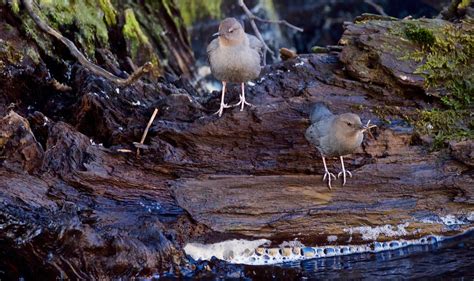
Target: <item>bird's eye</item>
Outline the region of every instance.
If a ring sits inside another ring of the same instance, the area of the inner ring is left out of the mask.
[[[231,33],[233,33],[234,30],[232,29],[228,31]]]
[[[349,122],[347,122],[347,125],[350,127],[353,125]]]

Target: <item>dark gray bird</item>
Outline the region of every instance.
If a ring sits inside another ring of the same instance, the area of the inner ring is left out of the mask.
[[[243,111],[245,105],[252,105],[245,100],[245,88],[244,83],[251,80],[255,79],[259,76],[261,69],[261,51],[263,47],[262,42],[257,37],[245,33],[241,24],[234,18],[226,18],[219,24],[219,32],[215,33],[214,36],[219,36],[208,45],[207,50],[209,62],[211,67],[211,71],[215,78],[221,80],[223,85],[222,90],[220,109],[215,113],[221,116],[224,108],[232,107],[224,102],[225,91],[227,82],[241,83],[241,89],[240,102],[232,106],[242,105],[240,111]]]
[[[343,176],[343,186],[346,182],[346,174],[352,177],[351,171],[345,170],[343,156],[350,154],[356,150],[361,144],[363,140],[363,136],[364,132],[376,126],[370,124],[370,119],[365,126],[362,123],[358,115],[351,113],[346,113],[338,115],[333,114],[324,103],[318,101],[314,106],[310,115],[311,126],[306,131],[305,136],[307,140],[317,148],[321,155],[325,170],[323,181],[328,179],[328,185],[331,190],[331,177],[336,179],[333,173],[329,173],[326,163],[325,157],[339,157],[341,162],[342,170],[337,177]]]

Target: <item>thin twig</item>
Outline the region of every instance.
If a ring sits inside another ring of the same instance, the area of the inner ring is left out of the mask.
[[[82,65],[95,74],[106,78],[114,82],[119,85],[125,86],[133,83],[146,73],[147,73],[151,70],[153,66],[151,62],[146,63],[131,74],[128,78],[124,79],[114,75],[101,67],[90,62],[81,52],[75,45],[74,43],[67,38],[63,36],[58,32],[52,28],[46,23],[33,11],[32,4],[32,0],[23,0],[23,4],[25,7],[29,15],[39,28],[39,29],[61,41],[68,48],[70,52],[79,62]]]
[[[263,58],[263,64],[266,65],[266,56],[267,50],[271,55],[273,60],[274,58],[275,60],[275,55],[274,51],[271,50],[265,42],[262,35],[261,34],[255,23],[254,18],[254,14],[250,11],[246,5],[243,0],[238,0],[238,5],[241,6],[245,13],[249,18],[250,19],[250,23],[253,29],[255,34],[257,37],[262,43],[264,47]]]
[[[266,54],[268,51],[271,55],[273,60],[275,60],[275,52],[268,47],[268,46],[265,42],[255,22],[255,20],[262,22],[279,24],[283,24],[300,32],[304,31],[303,30],[303,29],[291,24],[285,20],[268,20],[255,16],[246,5],[243,0],[238,0],[238,4],[243,10],[249,19],[253,30],[258,39],[261,41],[264,47],[263,56],[263,60],[264,66],[266,63]]]
[[[253,19],[261,22],[277,24],[282,24],[287,26],[290,28],[294,29],[299,32],[303,32],[304,30],[305,29],[296,26],[290,23],[285,20],[270,20],[264,19],[254,15],[252,15],[252,17]]]
[[[382,6],[375,3],[371,0],[364,0],[365,3],[373,7],[379,14],[384,16],[388,16],[385,12]]]
[[[158,112],[158,110],[159,109],[155,108],[153,113],[147,125],[140,141],[140,145],[143,145],[149,130]],[[136,153],[137,157],[139,156],[140,152],[140,147],[137,147],[137,151]]]

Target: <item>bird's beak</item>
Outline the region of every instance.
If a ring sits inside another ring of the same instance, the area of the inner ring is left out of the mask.
[[[220,36],[220,33],[218,32],[216,33],[215,33],[211,36],[213,37]]]
[[[370,124],[370,120],[369,120],[366,125],[362,125],[361,128],[362,132],[364,132],[370,130],[372,128],[377,127],[376,125],[372,125]]]

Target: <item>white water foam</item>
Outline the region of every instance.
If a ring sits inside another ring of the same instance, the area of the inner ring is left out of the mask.
[[[189,243],[184,247],[184,251],[194,259],[197,260],[210,260],[213,256],[219,259],[224,260],[230,260],[236,257],[243,256],[247,255],[248,256],[252,254],[256,248],[266,243],[268,243],[271,241],[265,239],[253,240],[253,241],[241,239],[235,239],[233,240],[225,241],[208,245],[199,243]]]
[[[187,255],[191,256],[194,260],[209,260],[213,257],[235,264],[260,265],[269,265],[308,259],[320,258],[370,252],[374,253],[389,250],[397,249],[412,245],[421,245],[434,244],[446,238],[440,236],[430,235],[419,239],[407,240],[396,240],[384,242],[373,242],[368,244],[358,245],[334,246],[300,247],[266,248],[258,247],[270,241],[263,239],[253,241],[245,240],[231,240],[208,245],[197,243],[190,243],[186,245],[184,249]]]
[[[375,242],[359,245],[331,246],[332,245],[310,247],[306,246],[297,240],[288,242],[284,242],[277,247],[273,248],[263,245],[270,245],[270,241],[265,239],[255,240],[232,240],[211,244],[189,243],[184,248],[186,254],[197,260],[209,260],[213,257],[226,261],[230,263],[254,265],[276,264],[301,260],[370,252],[374,253],[389,250],[393,250],[412,245],[424,245],[436,243],[452,237],[446,237],[435,235],[429,235],[418,239],[406,240],[403,239],[384,242]],[[395,226],[387,225],[371,227],[367,226],[355,227],[344,229],[347,232],[351,234],[348,243],[352,242],[352,234],[357,233],[361,235],[363,240],[369,241],[375,241],[381,234],[385,237],[397,237],[418,234],[417,230],[410,233],[405,229],[409,226],[409,222]],[[434,219],[425,219],[421,222],[430,223],[440,223],[446,226],[466,225],[473,221],[474,217],[473,212],[459,216],[448,215],[443,217],[437,217]],[[337,240],[337,236],[328,236],[328,242]]]

